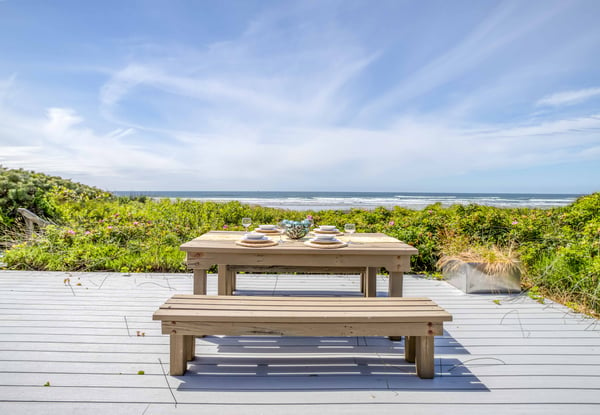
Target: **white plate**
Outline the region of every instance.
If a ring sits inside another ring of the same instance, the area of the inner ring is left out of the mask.
[[[328,234],[315,234],[315,240],[330,240],[335,239],[336,234],[326,233]]]
[[[328,232],[337,231],[337,230],[336,226],[328,225],[323,225],[319,226],[318,230]]]
[[[276,225],[259,225],[259,229],[262,230],[276,230]]]
[[[263,240],[268,238],[264,235],[259,233],[246,233],[243,239],[246,240]]]
[[[310,240],[310,241],[317,244],[332,244],[341,243],[341,241],[335,238],[330,239],[314,238]]]

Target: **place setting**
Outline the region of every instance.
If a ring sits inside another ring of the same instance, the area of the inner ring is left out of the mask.
[[[255,228],[253,232],[259,233],[267,235],[280,235],[283,233],[282,229],[278,228],[277,225],[267,224],[262,224]]]
[[[303,243],[307,246],[315,248],[328,249],[332,249],[346,247],[348,244],[336,238],[341,233],[337,232],[330,231],[330,233],[314,233],[314,237]]]
[[[264,224],[266,225],[259,225],[254,231],[245,233],[241,240],[234,242],[238,245],[246,247],[268,247],[276,245],[278,244],[267,236],[270,234],[280,235],[279,229],[274,225]],[[242,224],[247,231],[252,223],[251,218],[244,217],[246,218],[242,218]]]
[[[338,230],[336,226],[332,225],[321,225],[311,231],[315,235],[328,235],[341,236],[344,234],[339,230]]]

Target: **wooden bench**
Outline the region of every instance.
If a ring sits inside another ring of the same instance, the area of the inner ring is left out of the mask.
[[[416,362],[416,371],[420,378],[434,378],[434,336],[443,334],[443,321],[452,321],[452,316],[428,298],[371,297],[367,298],[337,297],[279,297],[174,295],[153,314],[153,320],[162,320],[162,334],[170,334],[170,375],[184,375],[187,368],[187,361],[195,359],[195,337],[207,335],[233,335],[332,336],[407,336],[405,343],[405,359],[409,362]]]
[[[41,229],[52,223],[41,218],[37,215],[29,210],[25,208],[18,208],[17,212],[23,216],[26,226],[26,233],[29,240],[32,237],[34,232],[34,225],[36,225]]]

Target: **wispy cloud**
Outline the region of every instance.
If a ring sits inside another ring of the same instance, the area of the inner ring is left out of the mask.
[[[409,102],[414,99],[427,94],[434,90],[465,76],[476,76],[477,70],[487,59],[547,22],[568,6],[566,2],[558,3],[549,3],[547,8],[533,15],[522,16],[517,3],[511,2],[502,2],[490,11],[484,19],[466,35],[450,48],[439,55],[434,57],[427,63],[399,81],[391,90],[369,103],[361,110],[360,115],[364,118],[380,117],[381,112],[385,113],[392,107]]]
[[[11,76],[5,79],[0,79],[0,106],[8,97],[9,92],[15,83],[16,79],[16,74],[12,74]]]
[[[12,167],[23,167],[71,177],[110,189],[194,189],[417,190],[428,179],[438,191],[460,189],[459,175],[465,182],[486,172],[508,172],[532,168],[600,160],[600,113],[592,106],[571,107],[568,113],[560,108],[600,95],[600,88],[563,92],[535,100],[547,91],[556,91],[557,78],[563,86],[566,69],[556,63],[567,60],[576,69],[578,59],[592,59],[585,51],[595,43],[587,38],[576,54],[569,46],[578,40],[573,38],[545,53],[539,46],[561,15],[577,4],[551,1],[545,11],[516,2],[500,2],[496,8],[481,7],[466,21],[436,16],[452,26],[427,39],[434,43],[415,61],[403,62],[403,48],[421,48],[418,31],[409,42],[390,29],[382,39],[377,22],[368,27],[355,24],[367,13],[382,13],[369,7],[357,8],[360,19],[351,22],[347,8],[342,15],[334,2],[281,5],[252,15],[238,30],[204,42],[147,40],[122,42],[128,49],[125,57],[107,58],[100,71],[76,70],[68,64],[71,78],[93,78],[84,98],[75,94],[80,86],[58,77],[60,87],[44,94],[42,109],[24,104],[31,101],[4,99],[25,84],[28,96],[39,98],[33,83],[19,73],[0,80],[0,163]],[[375,23],[386,15],[371,15]],[[410,1],[405,8],[419,7]]]
[[[574,105],[595,97],[600,96],[600,88],[589,88],[585,89],[566,91],[549,95],[544,97],[537,102],[536,105],[541,106],[553,106]]]

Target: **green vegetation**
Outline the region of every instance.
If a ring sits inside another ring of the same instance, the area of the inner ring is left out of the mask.
[[[96,189],[36,173],[2,169],[0,173],[0,217],[6,226],[0,236],[7,240],[8,229],[14,229],[18,222],[15,212],[17,207],[25,207],[55,222],[30,241],[21,240],[6,251],[3,260],[10,269],[83,271],[158,272],[185,272],[184,255],[178,248],[181,244],[209,230],[242,230],[241,217],[251,217],[254,223],[275,223],[282,219],[301,220],[309,213],[317,224],[329,224],[341,227],[346,223],[355,223],[358,232],[383,232],[415,246],[420,254],[411,260],[414,271],[437,275],[436,264],[442,253],[451,253],[468,246],[475,252],[490,248],[518,255],[524,272],[524,283],[535,296],[550,296],[576,309],[600,314],[600,193],[584,196],[568,207],[551,209],[508,209],[473,205],[444,208],[438,203],[418,212],[403,208],[367,210],[300,212],[244,205],[238,202],[220,203],[183,200],[154,200],[143,197],[116,197]]]

